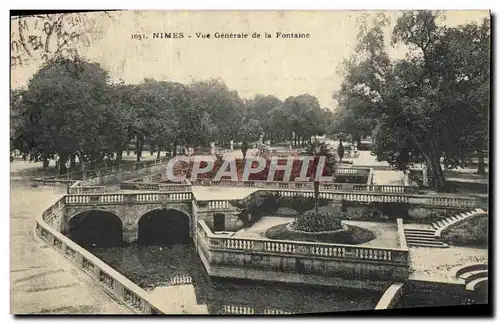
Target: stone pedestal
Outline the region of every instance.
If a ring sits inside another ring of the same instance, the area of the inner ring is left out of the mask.
[[[234,149],[234,141],[232,140],[230,140],[230,150],[233,151]]]
[[[210,153],[211,155],[215,155],[216,151],[215,153],[215,142],[210,142]]]

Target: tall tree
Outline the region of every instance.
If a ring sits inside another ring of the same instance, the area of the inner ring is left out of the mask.
[[[432,185],[439,190],[445,189],[445,180],[441,163],[447,168],[461,166],[470,156],[472,144],[484,128],[486,113],[482,113],[476,122],[482,126],[471,126],[469,116],[474,109],[483,109],[488,106],[484,94],[484,79],[476,78],[477,98],[475,102],[462,99],[471,97],[471,82],[466,81],[471,77],[463,74],[465,60],[456,58],[458,48],[450,45],[468,28],[478,31],[477,27],[446,28],[439,25],[440,13],[428,11],[410,11],[404,13],[398,20],[394,28],[392,40],[394,44],[404,43],[411,50],[405,59],[391,61],[385,52],[383,27],[386,25],[383,19],[376,19],[371,29],[362,29],[359,38],[359,56],[345,63],[345,79],[336,98],[349,109],[355,118],[366,118],[375,120],[373,152],[380,158],[401,169],[406,169],[412,161],[421,160],[427,164]],[[461,43],[462,47],[470,46],[482,52],[481,56],[487,57],[487,45],[475,46],[473,37],[465,38]],[[484,76],[483,59],[477,66],[479,76]],[[484,38],[488,35],[487,28],[484,28]],[[470,59],[468,64],[475,64]]]
[[[72,154],[85,152],[95,156],[98,152],[102,143],[99,131],[103,121],[101,100],[107,88],[107,73],[98,64],[85,61],[77,57],[73,59],[59,58],[44,65],[33,77],[29,83],[23,99],[24,110],[23,126],[27,145],[22,147],[26,153],[31,154],[36,159],[45,159],[56,152],[60,160],[59,166],[61,174],[66,172],[65,164]]]

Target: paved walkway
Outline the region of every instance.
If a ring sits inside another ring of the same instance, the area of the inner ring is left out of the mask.
[[[223,200],[238,199],[242,199],[260,189],[256,188],[234,187],[230,188],[222,187],[211,187],[197,186],[193,186],[192,191],[194,195],[197,200]]]
[[[114,301],[87,277],[61,255],[36,238],[34,234],[34,218],[64,194],[66,188],[32,188],[23,181],[11,181],[10,247],[10,313],[16,314],[132,314],[130,310]]]
[[[390,171],[374,170],[373,173],[373,179],[372,183],[376,185],[403,185],[404,183],[404,176],[403,172],[399,171]]]
[[[410,247],[411,270],[409,279],[414,280],[422,280],[435,282],[452,283],[462,283],[454,277],[457,269],[462,265],[473,263],[488,263],[488,250],[482,249],[450,246],[452,247],[446,248]]]
[[[377,161],[376,157],[372,155],[370,151],[359,151],[359,157],[355,158],[353,158],[353,166],[370,166],[375,168],[378,167],[386,168],[390,166],[389,165],[386,161]]]

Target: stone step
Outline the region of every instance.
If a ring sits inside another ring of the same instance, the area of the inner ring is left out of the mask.
[[[407,237],[407,242],[432,242],[430,243],[439,242],[433,237]]]
[[[435,240],[435,239],[434,235],[406,235],[406,239],[409,240],[417,239],[431,240]]]
[[[423,232],[405,232],[405,235],[408,236],[417,235],[430,236],[434,236],[435,232],[434,229],[433,231]]]
[[[466,284],[471,281],[476,279],[481,278],[488,277],[488,270],[474,270],[476,271],[472,271],[461,274],[459,277],[460,278],[465,280]]]
[[[464,274],[475,271],[480,270],[488,270],[488,264],[484,264],[478,263],[476,264],[472,264],[459,269],[456,273],[456,277],[457,279],[461,277]]]
[[[433,243],[426,242],[428,243],[420,243],[422,242],[414,243],[406,243],[410,246],[417,247],[424,247],[441,248],[446,248],[449,246],[445,244],[437,241]]]
[[[434,234],[435,232],[435,230],[431,229],[404,229],[405,234],[413,234],[411,233],[420,234],[427,234],[425,233]]]
[[[483,278],[478,278],[469,282],[466,286],[466,290],[471,291],[475,290],[476,286],[483,282],[488,281],[488,278],[486,277],[481,277]]]

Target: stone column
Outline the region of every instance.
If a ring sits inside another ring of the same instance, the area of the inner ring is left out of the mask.
[[[130,243],[135,242],[138,238],[138,226],[133,224],[127,223],[128,224],[124,224],[123,231],[123,241],[126,243]]]
[[[215,142],[210,142],[210,149],[211,149],[210,153],[211,155],[215,155]]]

